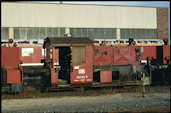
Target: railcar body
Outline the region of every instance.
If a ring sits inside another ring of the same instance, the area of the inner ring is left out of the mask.
[[[156,64],[152,65],[150,64],[156,60],[159,66],[158,60],[162,58],[162,63],[159,65],[163,65],[167,63],[167,71],[170,64],[170,54],[168,54],[169,46],[162,46],[165,44],[160,40],[158,41],[154,40],[150,41],[150,40],[144,42],[147,44],[142,44],[143,40],[139,41],[140,44],[135,45],[135,41],[130,42],[130,40],[126,42],[125,46],[115,44],[111,44],[115,41],[101,41],[101,43],[90,38],[66,38],[48,37],[43,41],[45,41],[43,46],[47,51],[47,57],[43,61],[45,65],[44,66],[49,72],[45,78],[49,81],[47,86],[58,86],[64,83],[72,85],[92,85],[96,84],[107,83],[121,85],[137,85],[141,84],[142,73],[146,73],[146,80],[148,85],[150,85],[152,81],[152,77],[151,70]],[[163,53],[159,55],[158,50],[161,46]],[[124,43],[123,39],[121,43]],[[95,44],[96,41],[99,44]],[[170,73],[168,70],[166,73]]]
[[[24,86],[31,86],[44,91],[49,88],[53,88],[77,86],[96,86],[111,85],[109,86],[118,85],[140,85],[141,83],[142,74],[145,72],[146,76],[145,80],[147,85],[154,84],[152,83],[158,84],[162,82],[166,82],[170,85],[170,66],[171,62],[170,57],[170,45],[164,45],[164,42],[161,40],[157,40],[153,39],[149,40],[142,40],[144,39],[136,40],[131,39],[129,40],[118,39],[112,40],[105,40],[103,39],[95,40],[92,38],[83,37],[79,38],[65,37],[48,37],[44,39],[44,43],[39,45],[36,41],[30,45],[28,41],[20,41],[16,43],[9,40],[8,42],[1,44],[1,69],[3,70],[1,73],[1,83],[5,92],[8,86],[8,92],[18,92],[23,91]]]

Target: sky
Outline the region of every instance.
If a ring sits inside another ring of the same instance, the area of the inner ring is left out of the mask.
[[[21,1],[24,2],[31,2],[46,3],[58,3],[62,2],[62,3],[77,4],[93,4],[108,5],[116,5],[131,6],[142,6],[157,7],[166,7],[170,8],[170,2],[168,1]]]
[[[64,5],[65,3],[68,4],[90,4],[105,5],[112,5],[127,6],[139,6],[154,7],[163,7],[168,8],[168,19],[169,23],[168,21],[169,27],[169,39],[170,37],[170,1],[61,1]],[[47,3],[60,3],[60,1],[34,1],[32,2]],[[30,0],[29,2],[31,2]]]

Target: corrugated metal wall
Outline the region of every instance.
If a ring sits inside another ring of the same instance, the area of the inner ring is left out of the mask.
[[[138,28],[151,29],[156,29],[157,27],[156,12],[156,8],[139,7],[135,7],[113,6],[109,6],[87,5],[80,5],[58,4],[48,4],[26,3],[12,3],[2,2],[1,5],[1,19],[2,27],[61,27],[82,28],[131,28],[136,29],[134,28],[140,29]]]

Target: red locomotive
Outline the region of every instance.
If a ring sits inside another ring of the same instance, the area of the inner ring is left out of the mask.
[[[43,91],[49,88],[53,87],[53,88],[77,86],[84,85],[92,87],[92,86],[115,85],[140,85],[141,81],[142,73],[146,73],[146,80],[148,85],[160,82],[164,79],[164,82],[169,82],[170,72],[170,63],[171,65],[170,56],[170,49],[169,45],[164,45],[164,42],[161,40],[135,40],[131,39],[127,40],[102,40],[95,40],[92,38],[88,38],[80,37],[82,38],[62,37],[61,38],[55,37],[48,37],[44,39],[43,48],[40,45],[39,52],[35,52],[35,57],[29,58],[33,60],[26,60],[19,52],[15,52],[15,54],[17,61],[12,64],[17,64],[17,66],[11,66],[17,70],[20,70],[21,74],[15,74],[20,80],[16,79],[15,83],[21,83],[27,81],[27,85],[35,86],[40,88]],[[1,66],[5,71],[12,70],[7,67],[5,67],[5,63],[2,63]],[[13,83],[6,81],[5,82],[3,78],[4,86],[11,84],[11,90]],[[6,75],[2,74],[0,75],[4,77],[11,78],[12,76],[6,72]],[[42,65],[36,66],[25,64],[28,63],[38,63]],[[20,91],[18,87],[17,88],[13,88],[12,92]],[[3,47],[4,49],[11,48],[20,48],[18,47]],[[41,55],[42,50],[44,51],[44,55]],[[1,54],[1,60],[5,61],[2,56]],[[21,51],[21,49],[16,49],[16,51]],[[33,47],[36,51],[37,46]],[[24,76],[25,80],[22,80]],[[40,79],[36,79],[37,76]]]

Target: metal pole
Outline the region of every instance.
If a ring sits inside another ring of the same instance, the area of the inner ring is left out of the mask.
[[[145,73],[143,73],[143,97],[145,97]]]

